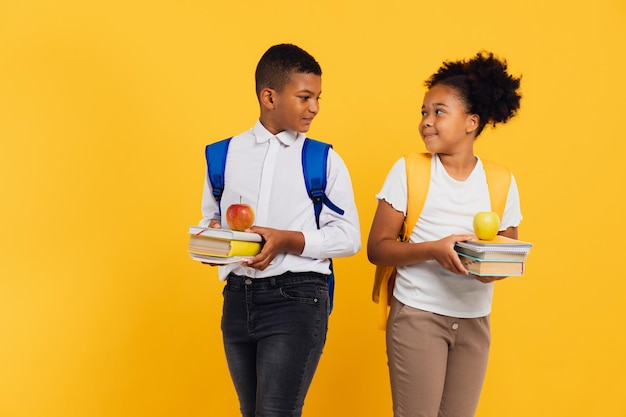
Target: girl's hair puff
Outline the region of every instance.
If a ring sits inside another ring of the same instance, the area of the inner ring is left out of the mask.
[[[427,88],[431,88],[436,85],[444,85],[452,88],[459,94],[459,98],[466,104],[468,113],[477,114],[480,118],[479,125],[476,136],[480,134],[487,124],[494,126],[498,123],[505,123],[516,114],[520,106],[521,95],[519,91],[521,77],[514,77],[507,72],[507,61],[496,58],[492,52],[481,51],[472,58],[468,60],[450,61],[444,62],[437,72],[430,77],[425,83]]]

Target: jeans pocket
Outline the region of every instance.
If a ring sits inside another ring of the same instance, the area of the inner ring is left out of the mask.
[[[303,284],[284,286],[279,289],[281,296],[286,299],[308,304],[318,304],[324,297],[328,297],[327,289],[326,287],[322,288],[318,285],[313,283],[306,283],[308,284]]]

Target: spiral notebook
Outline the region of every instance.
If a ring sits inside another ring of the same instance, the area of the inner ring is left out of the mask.
[[[519,253],[528,254],[533,245],[529,242],[513,239],[498,235],[492,240],[472,240],[457,242],[454,247],[470,250],[476,253],[498,252],[501,253]]]

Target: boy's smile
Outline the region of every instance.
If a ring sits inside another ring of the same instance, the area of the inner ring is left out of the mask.
[[[319,103],[321,92],[321,76],[311,73],[303,73],[293,72],[290,80],[280,91],[274,90],[271,91],[271,100],[269,100],[269,110],[262,116],[261,120],[266,129],[275,134],[285,130],[290,130],[298,132],[307,132],[310,128],[311,123],[319,111]]]

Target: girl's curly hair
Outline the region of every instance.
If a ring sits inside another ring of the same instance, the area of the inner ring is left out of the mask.
[[[477,114],[480,118],[477,137],[488,123],[494,126],[498,123],[504,123],[515,115],[520,106],[521,95],[519,91],[521,77],[514,77],[507,72],[507,61],[496,58],[493,53],[482,51],[469,60],[452,61],[444,62],[437,72],[430,77],[425,83],[426,87],[430,88],[436,85],[444,85],[452,88],[459,94],[459,98],[466,104],[468,113]]]

